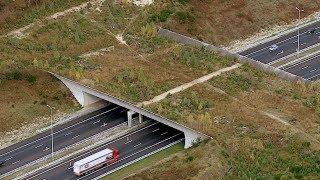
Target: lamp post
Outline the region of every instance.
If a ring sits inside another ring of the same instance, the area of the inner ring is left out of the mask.
[[[300,27],[298,24],[298,43],[297,41],[298,45],[297,54],[299,58],[300,48]],[[299,16],[299,23],[301,19],[301,12],[305,11],[304,10],[300,10],[297,6],[296,9],[298,10]]]
[[[53,158],[54,147],[53,134],[53,111],[54,107],[51,107],[51,106],[47,104],[47,107],[51,108],[50,109],[51,118],[50,116],[51,122],[51,157]]]

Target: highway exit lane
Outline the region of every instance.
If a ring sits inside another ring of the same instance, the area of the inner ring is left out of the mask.
[[[99,146],[99,147],[67,160],[51,168],[45,169],[31,176],[26,179],[44,179],[48,180],[61,179],[67,180],[76,179],[92,179],[111,171],[123,165],[141,157],[147,154],[157,150],[173,143],[181,141],[184,137],[183,133],[177,130],[162,124],[158,122],[151,122],[153,123],[145,127],[127,135],[121,137],[109,143]],[[104,166],[85,175],[78,177],[73,174],[73,163],[90,155],[105,149],[106,148],[117,148],[120,152],[120,160],[112,164]]]
[[[54,128],[54,151],[57,151],[63,148],[85,139],[105,130],[116,126],[122,123],[126,122],[126,112],[127,110],[118,106],[112,105],[102,109],[105,111],[98,114],[92,113],[84,119],[80,118],[74,121],[68,122],[67,124],[59,126]],[[0,176],[15,169],[41,158],[51,154],[51,140],[50,131],[46,132],[26,140],[20,143],[17,143],[21,146],[17,146],[17,144],[1,150],[0,158],[6,161],[4,166],[0,168]]]

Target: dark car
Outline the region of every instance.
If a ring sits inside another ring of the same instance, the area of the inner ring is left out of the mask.
[[[310,34],[315,34],[316,33],[316,29],[311,29],[307,32]]]
[[[0,160],[0,167],[4,166],[5,162],[5,161]]]

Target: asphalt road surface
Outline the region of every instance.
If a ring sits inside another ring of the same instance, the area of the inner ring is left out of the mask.
[[[294,32],[287,34],[269,42],[265,43],[249,49],[240,53],[239,54],[259,61],[263,63],[267,64],[281,58],[291,54],[297,52],[298,46],[298,31],[294,31]],[[302,50],[318,43],[320,43],[320,22],[316,22],[306,27],[300,29],[300,50]],[[274,51],[269,50],[270,46],[274,44],[278,45],[278,49]],[[310,34],[308,30],[315,29],[317,30],[314,34]]]
[[[315,81],[320,79],[320,54],[317,54],[306,59],[293,65],[288,66],[283,68],[282,69],[286,71],[304,78],[304,79],[311,80]]]
[[[118,138],[106,144],[100,146],[94,149],[70,158],[63,162],[55,166],[42,170],[37,173],[30,176],[26,179],[41,179],[52,180],[61,179],[65,180],[78,179],[92,179],[111,171],[123,165],[136,159],[159,149],[165,146],[181,141],[184,137],[183,133],[177,130],[160,123],[152,121],[150,125]],[[106,148],[115,148],[119,150],[120,154],[120,160],[112,164],[108,164],[104,166],[90,172],[82,176],[78,177],[73,174],[73,163],[79,160],[89,156]]]
[[[264,43],[249,49],[240,53],[239,54],[261,62],[267,64],[274,62],[279,59],[289,55],[297,52],[298,46],[298,31],[296,31],[291,33],[287,34],[269,42]],[[299,76],[307,80],[315,81],[320,79],[320,64],[319,57],[317,56],[297,64],[291,65],[289,67],[280,68],[288,72]],[[300,50],[302,50],[317,44],[320,43],[320,22],[316,22],[306,27],[300,29]],[[268,48],[275,44],[279,47],[277,48],[279,49],[272,51]],[[314,33],[310,34],[309,31],[313,29],[317,30]]]
[[[120,107],[115,105],[110,105],[106,107],[99,110],[76,119],[59,126],[53,128],[54,134],[54,151],[57,151],[63,148],[85,139],[98,133],[118,125],[126,121],[126,109]],[[27,164],[45,156],[50,155],[51,151],[51,138],[50,129],[45,132],[25,140],[21,142],[0,150],[0,159],[5,161],[4,166],[0,167],[0,175],[11,171],[17,168]]]

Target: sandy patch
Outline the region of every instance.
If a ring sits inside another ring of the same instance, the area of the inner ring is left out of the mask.
[[[114,46],[111,46],[107,48],[99,49],[99,50],[87,53],[84,54],[79,57],[83,58],[87,58],[99,56],[103,55],[108,52],[110,52],[114,50]]]

